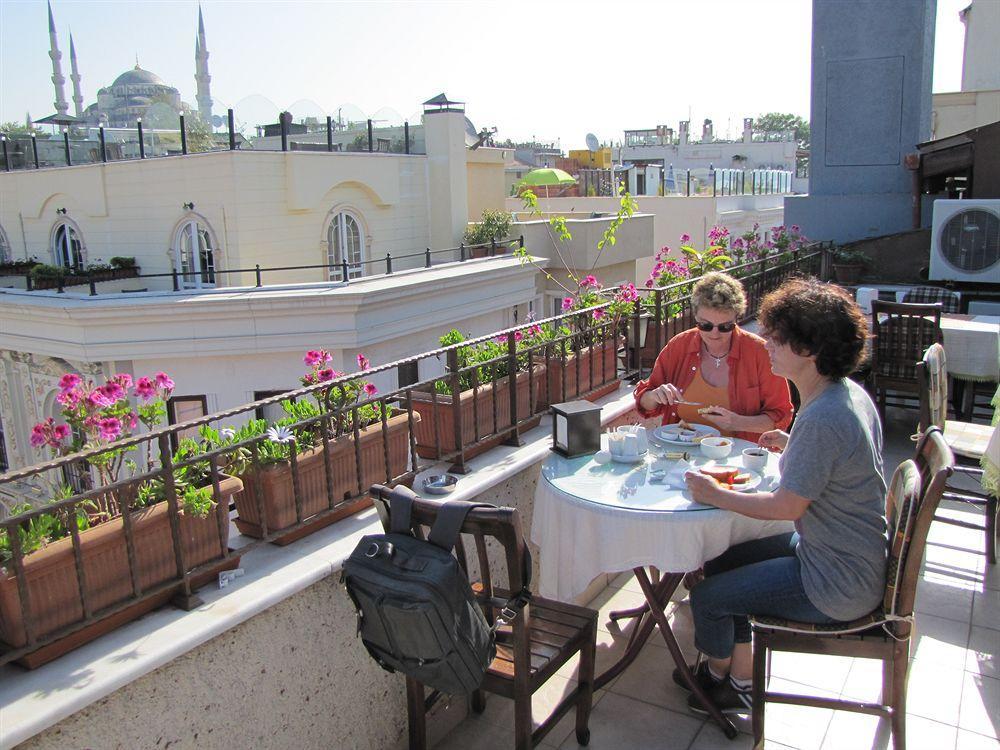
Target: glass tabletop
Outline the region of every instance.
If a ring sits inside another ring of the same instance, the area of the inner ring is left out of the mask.
[[[570,459],[553,452],[542,464],[542,479],[554,488],[576,498],[601,505],[637,511],[666,512],[678,512],[718,510],[714,507],[694,502],[683,481],[684,466],[675,459],[663,459],[663,450],[651,446],[649,453],[644,459],[634,464],[611,462],[604,464],[596,463],[593,454]],[[741,451],[755,445],[748,441],[736,439],[730,456],[723,459],[708,459],[693,449],[688,464],[696,469],[710,465],[738,467],[743,471]],[[765,491],[773,489],[778,473],[777,455],[771,454],[757,490]],[[666,474],[665,479],[658,481],[657,470],[663,470]]]

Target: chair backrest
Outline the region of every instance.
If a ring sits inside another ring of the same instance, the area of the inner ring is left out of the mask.
[[[873,300],[872,305],[872,326],[875,339],[873,348],[872,369],[876,376],[913,380],[916,376],[916,363],[921,360],[927,348],[942,340],[940,322],[942,309],[940,304],[921,305]]]
[[[944,312],[955,313],[960,312],[960,297],[953,291],[937,287],[922,286],[909,289],[903,294],[902,302],[919,304],[936,303],[941,303]]]
[[[886,575],[886,588],[883,603],[884,613],[900,616],[900,591],[902,586],[906,558],[912,538],[914,522],[919,510],[922,487],[922,481],[919,469],[913,459],[908,459],[898,465],[889,483],[886,496],[885,511],[888,536],[888,561]]]
[[[466,517],[461,529],[462,534],[471,535],[475,542],[481,588],[475,595],[483,606],[487,622],[493,623],[497,610],[508,601],[504,593],[520,591],[525,579],[526,547],[518,511],[514,508],[485,506],[473,508]],[[418,498],[413,501],[411,517],[411,531],[417,538],[424,539],[437,517],[441,503]],[[487,538],[493,538],[503,549],[506,571],[505,591],[499,597],[494,588],[487,550]],[[525,625],[529,618],[529,604],[513,622],[515,659],[528,658],[528,640]],[[382,485],[373,485],[369,491],[384,529],[389,529],[389,498],[391,489]],[[456,556],[468,576],[469,566],[464,543],[460,537],[456,545]],[[524,655],[516,654],[520,647]]]
[[[920,385],[920,418],[919,431],[923,432],[932,425],[944,430],[947,417],[948,405],[947,360],[944,348],[941,344],[935,343],[928,348],[918,366],[918,381]]]
[[[955,462],[953,453],[945,441],[941,429],[932,426],[919,439],[913,461],[919,473],[920,482],[919,499],[909,510],[909,531],[900,542],[900,549],[898,557],[898,583],[893,605],[893,613],[902,616],[907,616],[913,613],[914,602],[929,529],[948,480],[954,469]],[[910,622],[897,622],[896,634],[901,637],[909,636]],[[912,479],[907,478],[908,483],[912,486]]]

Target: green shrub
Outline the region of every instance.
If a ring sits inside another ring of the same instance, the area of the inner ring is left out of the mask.
[[[508,211],[486,209],[482,213],[482,221],[471,225],[466,228],[464,235],[464,242],[471,245],[487,244],[493,241],[501,242],[509,237],[513,218]]]
[[[40,263],[31,268],[30,274],[33,279],[50,279],[63,277],[67,275],[70,270],[63,267]]]
[[[138,265],[135,257],[128,257],[116,256],[111,258],[109,262],[112,267],[118,269],[129,269],[134,268]]]

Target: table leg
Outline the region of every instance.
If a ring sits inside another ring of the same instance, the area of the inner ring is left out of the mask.
[[[642,649],[651,634],[657,622],[649,615],[650,608],[648,603],[642,607],[618,613],[620,617],[630,617],[639,616],[638,620],[626,646],[623,656],[611,667],[595,679],[594,690],[600,689],[627,669],[634,661]],[[680,577],[675,581],[673,576],[667,576],[655,584],[650,584],[654,591],[655,601],[666,603],[677,587]],[[635,570],[642,570],[645,578],[645,572],[641,567]]]
[[[657,605],[660,600],[657,596],[659,587],[654,587],[642,567],[634,569],[635,575],[649,603],[651,616],[649,619],[659,625],[661,633],[679,670],[693,693],[706,708],[711,716],[730,740],[737,736],[737,730],[731,721],[718,708],[696,681],[686,661],[674,636],[663,608]],[[664,577],[664,581],[675,578],[674,589],[683,578],[683,574],[670,574]],[[665,606],[666,600],[662,600]]]
[[[643,604],[635,608],[624,610],[614,611],[610,613],[609,618],[613,623],[620,619],[624,619],[636,617],[640,617],[649,611],[649,605],[645,601]],[[659,571],[655,568],[651,568],[652,574],[652,580],[654,584],[659,583],[660,579]]]

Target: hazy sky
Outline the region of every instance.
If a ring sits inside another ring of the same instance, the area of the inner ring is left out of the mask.
[[[717,135],[741,131],[741,118],[775,110],[809,115],[811,1],[807,0],[660,0],[653,2],[465,2],[202,1],[216,114],[231,105],[246,125],[274,121],[278,110],[289,108],[295,116],[334,114],[345,106],[344,117],[397,115],[415,120],[422,101],[441,92],[467,103],[467,114],[478,127],[497,125],[500,138],[559,140],[563,148],[583,147],[588,130],[605,140],[621,139],[623,129],[671,125],[690,116],[696,134],[704,117],[713,118]],[[194,57],[198,4],[190,0],[52,0],[72,113],[68,34],[73,30],[86,106],[121,73],[138,63],[180,90],[183,100],[195,104]],[[0,0],[0,120],[23,120],[27,110],[35,119],[54,112],[45,0]],[[969,0],[938,0],[934,91],[959,90],[964,30],[957,13]]]

